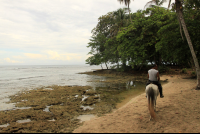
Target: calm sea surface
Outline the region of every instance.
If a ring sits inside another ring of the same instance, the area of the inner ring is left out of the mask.
[[[95,79],[99,79],[100,80],[105,78],[98,76],[92,76],[84,74],[77,74],[80,72],[92,71],[94,69],[101,69],[101,67],[99,66],[79,65],[44,65],[38,66],[40,65],[30,66],[32,65],[28,66],[0,66],[0,103],[7,101],[7,97],[16,93],[23,90],[37,88],[42,86],[61,85],[61,86],[66,85],[71,85],[71,86],[75,85],[84,86],[89,85],[94,87],[96,85],[92,85],[92,83],[87,81],[91,81]],[[0,104],[0,110],[5,109],[7,108],[5,107]]]

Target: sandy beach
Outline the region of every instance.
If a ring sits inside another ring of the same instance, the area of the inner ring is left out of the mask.
[[[149,112],[147,106],[147,100],[145,96],[145,93],[131,99],[130,101],[120,108],[110,113],[103,116],[94,118],[88,121],[85,121],[83,125],[73,131],[73,133],[200,133],[200,106],[199,108],[200,100],[200,91],[195,89],[196,83],[196,79],[188,79],[183,76],[179,75],[162,75],[161,80],[168,79],[168,83],[163,86],[163,92],[165,97],[163,98],[158,97],[157,102],[156,116],[157,120],[149,121]]]

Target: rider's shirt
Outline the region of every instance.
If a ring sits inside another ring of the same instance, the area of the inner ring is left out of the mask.
[[[149,80],[152,81],[158,81],[157,78],[157,76],[158,70],[152,69],[151,68],[148,72],[149,76]]]

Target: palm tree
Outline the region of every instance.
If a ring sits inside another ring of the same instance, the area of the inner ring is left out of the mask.
[[[177,14],[178,19],[180,26],[180,31],[182,35],[181,29],[181,25],[182,27],[187,40],[190,50],[192,55],[196,70],[197,78],[197,85],[196,90],[199,89],[200,89],[200,72],[198,60],[194,51],[193,47],[192,42],[189,35],[186,24],[185,23],[182,10],[182,2],[184,2],[184,0],[180,0],[175,0],[175,4],[174,2],[176,12]],[[146,7],[149,4],[155,3],[156,5],[160,5],[164,3],[162,2],[166,2],[166,0],[152,0],[145,5]],[[169,0],[168,8],[168,10],[171,4],[171,0]],[[185,0],[186,1],[190,2],[189,1],[189,0]],[[192,0],[193,2],[195,1],[193,0]],[[191,0],[190,1],[191,3]]]
[[[131,18],[130,11],[129,7],[131,0],[117,0],[121,3],[119,4],[124,3],[126,7],[127,5],[128,7],[128,9],[131,22],[132,22]]]
[[[112,20],[111,24],[112,22],[112,27],[109,28],[110,32],[109,35],[111,38],[116,36],[117,34],[120,30],[120,28],[128,25],[128,15],[126,15],[126,10],[121,8],[116,11],[112,12],[111,19],[112,17],[111,22]]]
[[[121,28],[128,25],[128,15],[126,13],[126,9],[123,9],[121,8],[116,11],[114,11],[112,15],[113,15],[113,24],[111,28],[110,27],[110,32],[111,38],[116,37],[117,33],[119,32]],[[126,67],[126,60],[125,62],[124,60],[122,65],[125,67]],[[117,68],[119,68],[119,59],[117,62]]]
[[[182,4],[183,0],[175,0],[175,4],[174,2],[176,12],[180,22],[183,28],[184,33],[186,37],[190,50],[192,55],[196,70],[197,78],[197,85],[196,90],[199,89],[200,89],[200,72],[198,60],[194,51],[193,47],[192,42],[189,35],[186,24],[185,23],[182,10]],[[171,1],[172,0],[169,0],[169,3],[168,8],[170,7]]]
[[[157,5],[155,6],[160,6],[165,2],[167,1],[165,0],[152,0],[148,2],[147,3],[144,7],[144,8],[147,7],[153,7],[153,4]]]
[[[156,6],[160,7],[165,1],[166,3],[166,0],[152,0],[148,2],[147,3],[144,7],[144,8],[148,7],[152,7],[152,8]],[[158,65],[159,65],[163,64],[161,63],[162,59],[160,52],[158,52],[159,58],[158,56],[159,60]],[[154,60],[156,59],[154,56]],[[152,13],[149,14],[152,15]],[[163,8],[164,8],[164,7],[163,6]],[[158,9],[159,11],[159,8]],[[155,61],[155,62],[156,62],[157,61]]]

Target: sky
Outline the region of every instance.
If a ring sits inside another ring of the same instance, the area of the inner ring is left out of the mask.
[[[0,0],[0,61],[0,65],[83,65],[87,62],[84,61],[91,55],[87,55],[91,48],[87,48],[90,39],[92,35],[91,30],[97,25],[99,17],[108,13],[109,12],[116,11],[117,9],[127,7],[123,4],[121,4],[116,0]],[[131,0],[130,6],[131,12],[135,12],[140,9],[144,9],[145,4],[151,0]],[[162,6],[167,6],[167,3]]]

